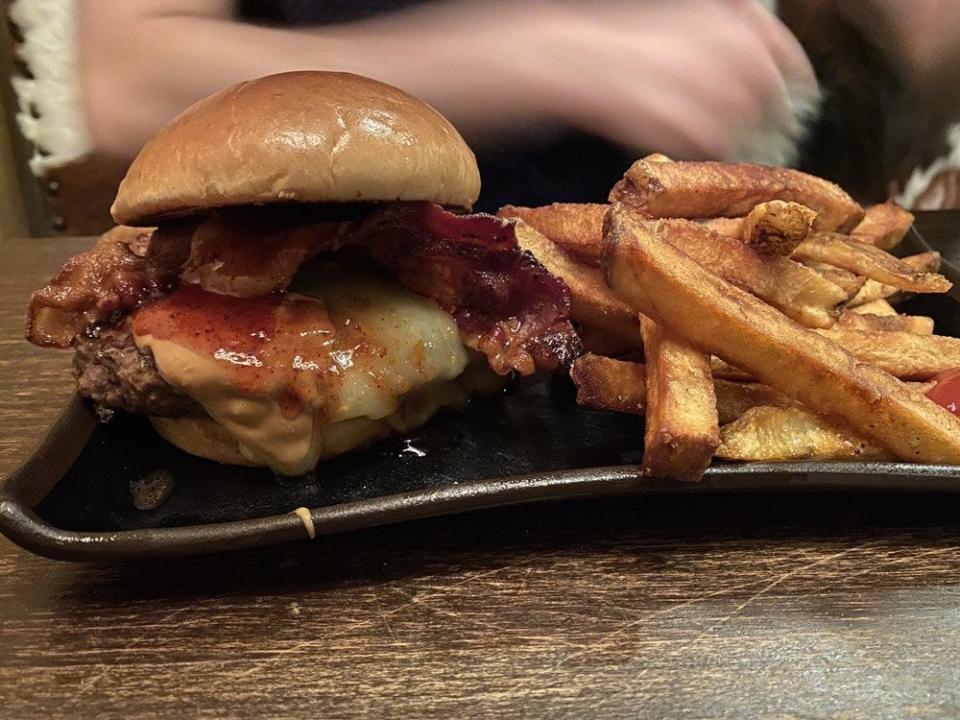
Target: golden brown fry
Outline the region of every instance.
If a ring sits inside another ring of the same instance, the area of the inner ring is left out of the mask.
[[[850,299],[857,294],[866,282],[866,278],[828,264],[812,261],[806,261],[801,263],[815,271],[825,279],[840,287]]]
[[[577,403],[583,406],[631,414],[643,415],[646,404],[646,369],[643,363],[613,359],[588,352],[573,362],[570,372],[571,378],[577,387]],[[750,408],[763,405],[788,407],[797,404],[777,391],[763,384],[714,379],[719,424],[726,424],[738,418]]]
[[[847,295],[838,287],[813,271],[788,258],[760,256],[738,240],[715,233],[694,222],[683,220],[649,221],[652,228],[661,233],[672,244],[699,264],[728,281],[766,301],[803,325],[810,327],[830,327],[839,315],[839,306],[847,300]]]
[[[741,239],[743,235],[743,226],[746,218],[739,217],[737,218],[711,218],[697,221],[697,223],[714,231],[722,235],[737,239]]]
[[[960,367],[960,338],[932,335],[920,335],[904,331],[867,331],[838,326],[834,328],[816,331],[836,342],[863,363],[869,364],[901,379],[918,380],[927,380],[944,371]]]
[[[791,400],[781,393],[766,385],[754,382],[740,382],[715,378],[714,383],[717,403],[719,422],[724,425],[733,421],[740,417],[751,408],[759,406],[767,406],[788,407],[798,405],[795,401]]]
[[[646,317],[641,317],[641,324],[647,366],[647,402],[643,465],[644,474],[654,477],[693,481],[699,480],[708,466],[719,441],[719,430],[716,399],[707,357]]]
[[[822,418],[800,407],[780,407],[758,406],[749,409],[739,418],[721,428],[721,443],[716,453],[717,457],[729,460],[772,462],[796,460],[864,460],[893,459],[890,453],[851,433],[840,429]]]
[[[610,193],[610,201],[622,203],[649,217],[713,218],[746,216],[758,203],[774,200],[781,200],[801,203],[817,212],[814,229],[849,231],[863,218],[863,210],[848,194],[830,182],[795,170],[750,164],[729,164],[714,162],[684,162],[662,163],[639,160],[632,165]]]
[[[793,257],[800,260],[824,262],[902,290],[920,293],[945,293],[953,286],[948,279],[939,274],[920,271],[890,254],[873,246],[836,233],[816,233],[803,242],[794,252]]]
[[[636,312],[614,294],[606,284],[599,269],[580,265],[567,255],[555,244],[521,220],[516,222],[516,235],[519,247],[533,255],[549,272],[563,280],[570,290],[572,299],[571,316],[574,321],[583,325],[600,329],[616,335],[634,348],[642,348],[639,319]]]
[[[710,360],[711,370],[712,375],[716,378],[721,378],[727,380],[743,382],[755,382],[756,378],[749,373],[730,364],[713,355]]]
[[[661,153],[651,153],[642,159],[648,162],[674,162],[672,158]]]
[[[756,376],[759,380],[869,438],[906,461],[960,464],[960,419],[877,368],[859,362],[842,347],[815,332],[805,330],[768,305],[703,268],[621,206],[614,205],[605,219],[604,262],[609,285],[636,309],[661,323],[702,351],[713,353]]]
[[[646,370],[642,363],[623,361],[588,353],[574,361],[569,374],[577,387],[577,404],[584,406],[632,414],[643,414],[646,406]]]
[[[848,303],[848,307],[854,307],[880,299],[889,299],[895,302],[895,297],[900,295],[900,289],[876,281],[868,279],[860,290]],[[900,261],[918,271],[923,272],[935,273],[940,269],[941,259],[939,252],[930,251],[900,258]]]
[[[508,205],[501,208],[497,213],[498,217],[510,219],[514,218],[522,220],[568,252],[593,263],[598,262],[601,252],[602,230],[602,220],[608,205],[597,204],[555,203],[548,206],[531,208]]]
[[[898,245],[914,223],[914,215],[891,200],[885,203],[866,207],[864,219],[850,232],[851,237],[857,240],[871,244],[883,250],[889,251]]]
[[[837,327],[874,332],[901,331],[921,335],[932,335],[934,331],[934,322],[932,318],[924,316],[900,315],[895,312],[891,315],[882,316],[874,314],[845,311],[837,322]]]
[[[741,240],[761,255],[777,255],[788,257],[810,234],[817,213],[800,203],[772,200],[755,206],[745,218],[741,230]]]
[[[851,313],[857,314],[874,315],[884,317],[894,316],[898,315],[896,309],[886,300],[881,298],[853,307],[851,307],[844,311],[844,314]]]

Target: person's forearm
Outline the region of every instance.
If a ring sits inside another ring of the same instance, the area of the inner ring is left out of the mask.
[[[349,71],[384,81],[425,100],[449,118],[473,142],[519,132],[540,138],[547,123],[577,128],[631,148],[657,148],[674,157],[726,158],[736,155],[746,133],[760,131],[793,140],[797,127],[789,89],[800,86],[816,94],[816,79],[801,48],[781,24],[753,1],[693,0],[662,3],[615,0],[581,3],[570,0],[446,0],[350,24],[299,30],[244,25],[231,19],[232,0],[86,0],[77,4],[81,13],[81,67],[92,138],[99,149],[130,157],[155,130],[192,102],[236,82],[286,70],[304,69]]]
[[[485,83],[505,97],[509,89],[495,89],[495,70],[488,65],[485,80],[467,57],[466,49],[447,41],[446,13],[421,10],[356,24],[301,30],[294,30],[243,24],[215,14],[144,14],[126,17],[112,32],[83,28],[82,66],[90,130],[97,148],[123,156],[132,156],[146,138],[178,112],[208,94],[239,81],[278,72],[300,69],[342,70],[374,77],[402,88],[432,103],[466,130],[482,132],[497,124],[496,109],[483,101]],[[111,4],[115,11],[126,4]]]

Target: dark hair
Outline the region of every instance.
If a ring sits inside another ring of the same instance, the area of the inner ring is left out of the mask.
[[[844,16],[834,0],[828,0],[812,10],[806,0],[780,0],[780,16],[797,37],[810,58],[824,94],[824,100],[820,115],[800,150],[799,168],[839,183],[863,202],[882,201],[888,197],[893,183],[902,186],[912,169],[927,164],[946,151],[944,132],[947,123],[944,118],[933,117],[910,105],[906,85],[901,74],[864,29]]]

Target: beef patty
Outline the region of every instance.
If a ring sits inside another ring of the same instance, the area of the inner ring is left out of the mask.
[[[201,406],[192,399],[176,390],[161,378],[151,353],[136,346],[132,334],[122,327],[97,330],[98,332],[77,336],[74,366],[79,393],[106,408],[164,417],[176,417],[203,413]]]

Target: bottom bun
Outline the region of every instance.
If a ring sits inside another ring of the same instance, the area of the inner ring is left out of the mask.
[[[209,417],[195,417],[167,418],[150,416],[150,421],[159,435],[172,444],[190,454],[227,464],[251,466],[255,464],[241,454],[237,441],[218,423]]]

